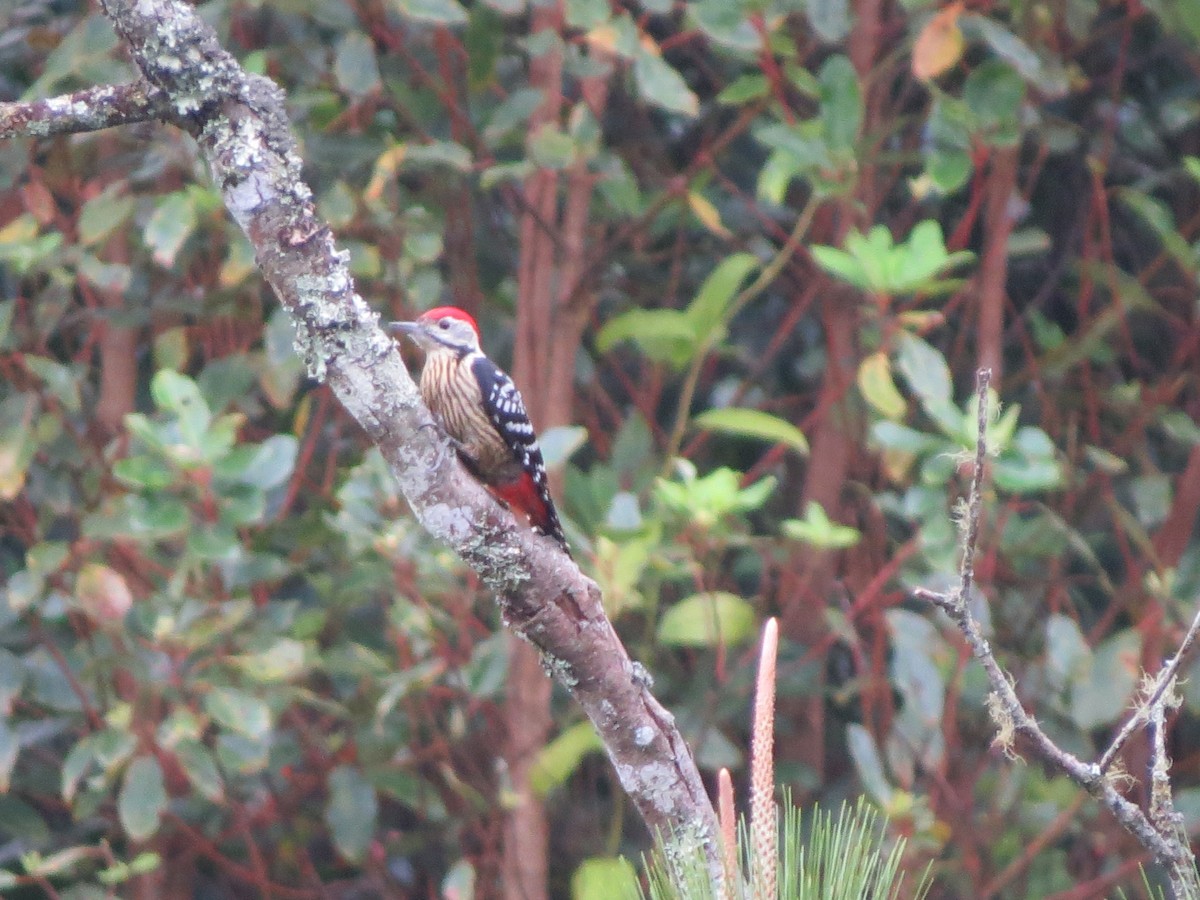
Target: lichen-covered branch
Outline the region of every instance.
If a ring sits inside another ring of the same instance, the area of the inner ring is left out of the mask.
[[[547,671],[571,692],[597,728],[620,780],[652,832],[673,835],[678,849],[703,844],[716,881],[721,880],[715,816],[691,754],[669,714],[652,696],[645,671],[630,659],[604,613],[598,587],[550,541],[518,525],[461,466],[429,415],[391,340],[378,327],[378,316],[355,291],[344,253],[337,250],[330,229],[316,215],[287,122],[281,92],[270,80],[244,72],[187,4],[173,0],[102,0],[103,8],[126,43],[146,82],[165,97],[165,110],[196,138],[226,206],[254,246],[258,265],[297,327],[296,345],[312,376],[327,381],[340,401],[379,446],[419,521],[435,536],[456,550],[496,593],[508,625],[538,648]]]
[[[1182,664],[1189,654],[1200,631],[1200,612],[1199,610],[1175,654],[1162,668],[1145,691],[1146,700],[1138,704],[1137,708],[1102,755],[1098,763],[1101,772],[1108,771],[1123,746],[1138,729],[1146,725],[1155,711],[1172,704],[1168,702],[1173,694],[1175,678]]]
[[[174,116],[166,94],[143,80],[124,84],[93,87],[62,96],[35,101],[0,103],[0,140],[19,136],[40,137],[69,133],[93,131],[109,127],[153,120],[166,120]]]
[[[1106,769],[1116,751],[1107,752],[1100,763],[1087,763],[1058,747],[1024,708],[1016,692],[1013,681],[998,663],[968,604],[974,574],[973,564],[982,510],[982,484],[988,452],[986,443],[988,394],[991,372],[982,368],[977,376],[977,398],[979,406],[975,468],[968,496],[959,587],[947,594],[921,589],[914,590],[914,596],[940,607],[960,630],[986,674],[991,690],[988,700],[989,709],[1000,730],[997,740],[1008,751],[1015,733],[1024,736],[1035,755],[1083,787],[1112,813],[1119,823],[1142,844],[1169,873],[1176,897],[1200,897],[1194,857],[1177,828],[1170,803],[1159,799],[1155,808],[1163,810],[1163,823],[1154,821],[1117,791],[1117,779],[1106,774]],[[1161,734],[1163,706],[1173,693],[1166,685],[1173,680],[1174,670],[1169,668],[1160,690],[1151,690],[1151,709],[1135,714],[1135,720],[1154,722]],[[1200,615],[1183,649],[1175,656],[1178,661],[1200,626]],[[1165,779],[1165,750],[1154,755]],[[1161,793],[1162,787],[1157,781],[1154,788]]]

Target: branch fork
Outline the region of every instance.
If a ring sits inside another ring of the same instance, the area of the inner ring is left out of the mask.
[[[967,516],[959,583],[953,592],[941,593],[919,588],[912,595],[942,609],[953,622],[984,669],[991,688],[987,706],[999,730],[997,742],[1010,757],[1012,738],[1018,732],[1026,738],[1036,756],[1073,780],[1107,808],[1168,873],[1176,898],[1200,898],[1200,880],[1180,814],[1174,809],[1170,788],[1164,732],[1166,709],[1177,704],[1174,688],[1177,672],[1200,630],[1199,611],[1178,651],[1151,682],[1143,701],[1096,763],[1088,763],[1056,746],[1022,705],[1011,678],[998,663],[968,605],[974,573],[973,567],[982,509],[982,489],[987,452],[988,392],[992,372],[982,368],[977,374],[976,390],[979,408],[974,472],[967,499]],[[1151,737],[1151,798],[1149,814],[1120,794],[1121,773],[1113,767],[1120,749],[1137,730],[1148,724]]]

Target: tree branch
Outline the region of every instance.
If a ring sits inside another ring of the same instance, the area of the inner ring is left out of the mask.
[[[1155,677],[1151,685],[1146,691],[1146,699],[1129,719],[1104,753],[1097,765],[1101,772],[1107,772],[1120,750],[1128,740],[1140,727],[1148,722],[1156,710],[1161,710],[1164,705],[1174,705],[1165,701],[1173,692],[1175,677],[1193,645],[1200,629],[1200,611],[1198,611],[1178,650]]]
[[[109,127],[152,120],[169,120],[173,118],[173,111],[166,94],[143,80],[124,84],[88,88],[69,94],[37,101],[0,103],[0,140],[21,136],[41,137],[70,133],[93,131]]]
[[[962,633],[986,673],[992,691],[988,699],[989,710],[1000,731],[997,740],[1007,751],[1015,732],[1026,737],[1037,757],[1064,773],[1110,810],[1119,823],[1154,855],[1156,861],[1168,871],[1176,897],[1200,897],[1194,858],[1185,841],[1174,827],[1176,820],[1172,806],[1159,796],[1154,805],[1165,821],[1157,823],[1117,791],[1115,778],[1107,777],[1103,765],[1086,763],[1055,745],[1021,704],[1011,678],[1000,666],[967,603],[973,579],[973,561],[981,518],[983,473],[987,456],[986,433],[990,370],[980,369],[976,380],[979,409],[975,468],[967,501],[966,530],[958,589],[947,595],[918,587],[913,595],[932,603],[945,612]],[[1149,692],[1156,700],[1147,715],[1161,736],[1162,708],[1172,693],[1165,687],[1200,623],[1199,615],[1188,640],[1167,669],[1162,688]],[[1155,753],[1156,770],[1165,780],[1165,751]],[[1156,794],[1163,789],[1156,779]]]
[[[600,734],[617,774],[651,831],[670,838],[682,849],[702,844],[718,881],[720,868],[715,814],[691,754],[669,714],[650,693],[647,673],[630,659],[603,611],[599,589],[550,541],[521,526],[462,467],[424,405],[391,340],[378,328],[378,316],[354,289],[345,253],[337,250],[329,227],[317,217],[285,115],[282,93],[271,80],[245,73],[188,4],[174,0],[101,0],[149,85],[146,103],[185,126],[199,143],[225,204],[254,246],[259,267],[296,325],[298,347],[312,376],[328,382],[338,399],[379,446],[421,525],[460,554],[497,595],[507,625],[537,648],[544,666],[578,701]],[[114,117],[71,111],[72,129],[84,121],[111,125]],[[23,133],[47,134],[57,126],[40,125]]]

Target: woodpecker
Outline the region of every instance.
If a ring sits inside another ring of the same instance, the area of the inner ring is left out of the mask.
[[[410,337],[426,354],[419,385],[422,398],[450,437],[464,465],[496,498],[527,517],[534,531],[552,537],[569,557],[570,551],[550,493],[543,456],[520,393],[512,379],[481,352],[479,327],[470,315],[457,307],[441,306],[425,313],[413,322],[391,322],[388,330]]]

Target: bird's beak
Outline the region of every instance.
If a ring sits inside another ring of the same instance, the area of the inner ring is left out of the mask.
[[[421,326],[416,322],[406,321],[390,322],[386,326],[386,330],[391,333],[405,336],[414,337],[418,332]]]

